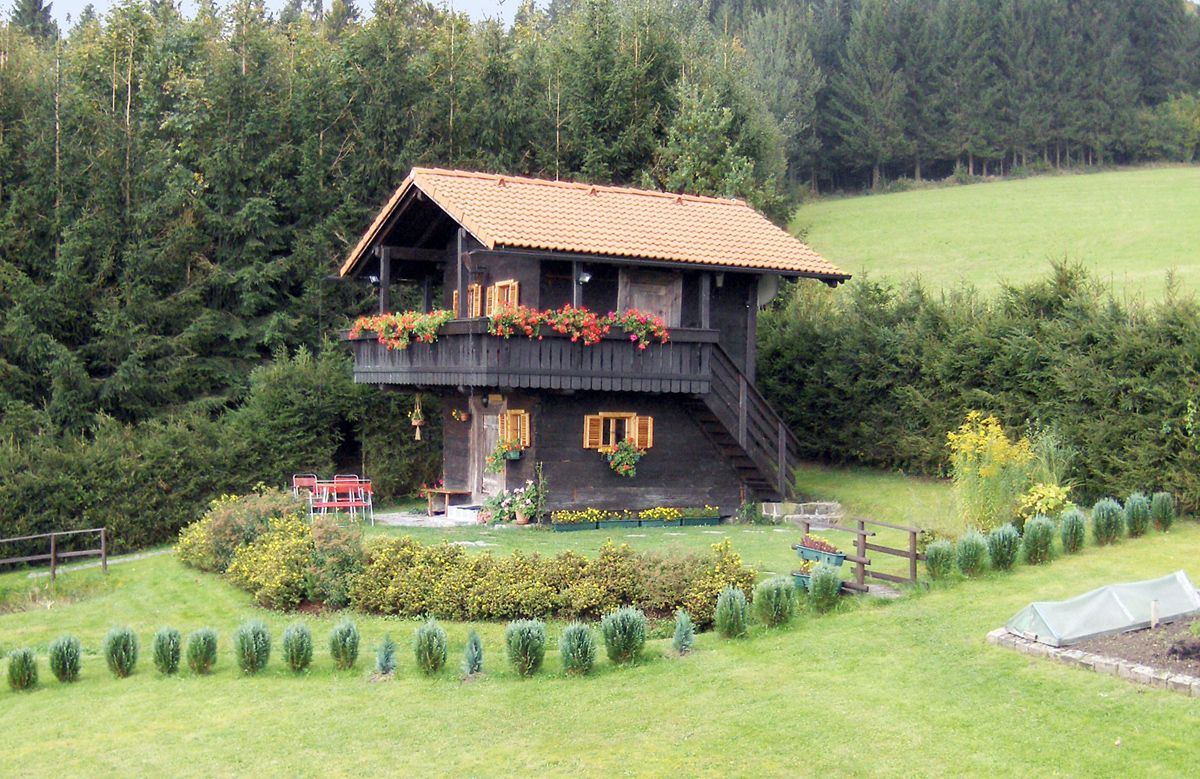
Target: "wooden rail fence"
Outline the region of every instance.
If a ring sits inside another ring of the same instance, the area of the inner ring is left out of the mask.
[[[29,555],[0,559],[0,565],[33,562],[50,561],[50,575],[52,580],[56,578],[59,560],[90,556],[99,556],[102,570],[107,574],[107,537],[106,528],[100,528],[56,532],[0,539],[0,544],[34,541],[41,539],[49,539],[49,553]],[[58,539],[83,534],[97,534],[99,547],[91,549],[58,551]]]
[[[855,523],[854,527],[839,525],[822,525],[823,528],[853,534],[855,538],[855,552],[845,554],[845,560],[854,564],[854,577],[852,581],[843,581],[843,587],[856,592],[866,592],[870,589],[866,582],[867,577],[903,584],[916,584],[918,561],[924,561],[925,555],[917,551],[917,539],[921,531],[917,528],[862,518],[850,520]],[[869,570],[872,562],[867,555],[868,551],[906,558],[908,562],[908,577]],[[868,525],[901,531],[908,534],[907,549],[891,547],[867,541],[877,533],[867,529]],[[802,530],[806,535],[810,532],[813,521],[807,518],[801,521]]]

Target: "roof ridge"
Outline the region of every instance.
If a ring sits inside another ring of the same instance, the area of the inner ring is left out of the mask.
[[[506,185],[514,183],[564,188],[587,192],[592,191],[643,196],[655,198],[709,203],[730,206],[750,207],[744,200],[736,198],[722,198],[614,185],[551,179],[459,169],[451,169],[431,167],[414,167],[410,175],[426,174],[436,176],[446,176],[501,181]]]

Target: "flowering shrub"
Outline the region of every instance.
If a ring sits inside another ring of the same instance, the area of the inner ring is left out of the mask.
[[[800,544],[806,548],[835,555],[842,554],[841,550],[826,540],[816,536],[806,534]]]
[[[238,548],[225,575],[232,583],[252,593],[260,605],[278,609],[290,609],[299,605],[304,595],[305,574],[313,549],[312,537],[307,524],[297,514],[271,519],[268,531],[253,542]]]
[[[455,318],[452,310],[436,310],[427,314],[414,311],[358,317],[349,333],[351,338],[359,337],[364,331],[377,332],[379,343],[384,344],[390,349],[405,349],[414,341],[421,343],[434,343],[437,339],[439,329]]]
[[[252,542],[267,529],[270,519],[298,513],[304,510],[304,503],[290,493],[277,489],[269,489],[243,496],[224,495],[212,501],[208,510],[201,519],[182,529],[176,551],[178,559],[185,564],[204,571],[223,572],[228,568],[238,547]]]
[[[964,524],[987,530],[996,527],[1016,516],[1020,498],[1028,484],[1033,452],[1028,439],[1010,440],[994,416],[984,417],[979,411],[971,411],[959,429],[948,433],[954,484]]]
[[[646,454],[646,450],[637,447],[631,437],[611,446],[599,448],[599,452],[608,458],[609,465],[613,472],[623,477],[632,478],[636,477],[636,467],[641,458]]]

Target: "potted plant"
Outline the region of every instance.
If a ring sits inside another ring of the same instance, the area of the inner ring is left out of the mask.
[[[812,560],[801,560],[799,567],[792,572],[793,579],[796,586],[808,589],[810,584],[812,571],[815,562]]]
[[[420,397],[418,394],[413,408],[408,415],[415,432],[415,440],[422,441],[421,429],[425,423],[425,419],[421,408]]]
[[[492,473],[497,473],[501,471],[506,460],[516,460],[522,458],[523,448],[518,440],[512,439],[502,439],[497,442],[496,446],[486,458],[485,470]]]
[[[621,477],[632,478],[636,477],[636,467],[641,458],[646,454],[646,450],[637,447],[632,438],[627,438],[613,445],[599,448],[600,453],[605,456],[612,471]]]
[[[639,512],[638,516],[642,527],[652,527],[679,526],[681,516],[682,512],[678,508],[662,507],[656,507]]]
[[[803,560],[822,562],[839,568],[844,563],[845,555],[832,544],[822,538],[806,534],[800,544],[792,545]]]
[[[692,526],[715,525],[720,524],[720,512],[719,508],[715,506],[706,505],[702,507],[691,507],[680,509],[681,516],[680,521],[681,526]]]
[[[598,523],[598,527],[602,529],[607,528],[615,528],[638,527],[640,521],[634,513],[628,510],[624,510],[620,512],[607,512],[604,516]]]
[[[558,532],[565,532],[589,529],[596,529],[601,518],[606,514],[599,509],[591,508],[573,511],[567,510],[556,511],[551,514],[551,521],[553,529]]]
[[[451,411],[452,420],[453,419],[458,422],[467,422],[470,418],[470,414],[468,411],[456,408]]]

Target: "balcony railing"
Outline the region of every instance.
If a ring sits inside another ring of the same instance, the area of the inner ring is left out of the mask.
[[[700,394],[709,393],[711,378],[711,354],[718,335],[716,330],[673,328],[668,344],[654,344],[641,351],[623,334],[611,334],[595,345],[586,346],[554,333],[546,333],[543,340],[514,336],[506,340],[488,334],[486,319],[452,321],[440,330],[436,343],[413,343],[406,349],[389,349],[369,333],[349,340],[354,359],[355,382],[412,386],[446,386],[588,390]]]

